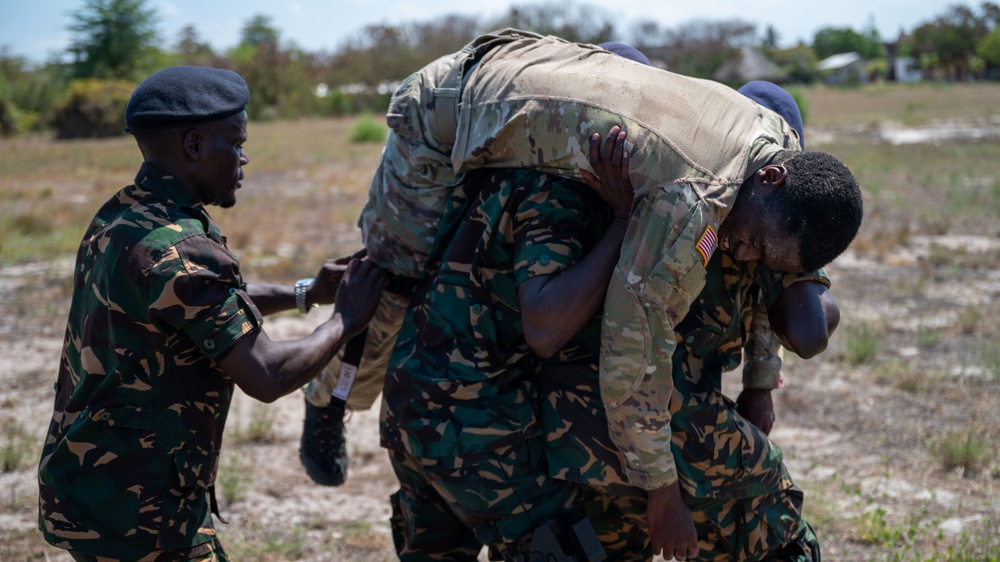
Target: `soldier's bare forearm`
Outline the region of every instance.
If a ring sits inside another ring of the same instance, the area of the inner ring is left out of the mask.
[[[342,317],[335,313],[331,319],[319,325],[310,335],[296,340],[280,341],[271,340],[262,330],[249,334],[237,342],[230,351],[219,363],[220,367],[249,396],[265,402],[272,402],[302,386],[317,375],[332,359],[341,346],[354,334],[346,331]]]
[[[296,308],[296,304],[293,286],[265,283],[247,283],[247,292],[254,304],[264,316],[275,313]]]
[[[584,259],[559,274],[532,278],[517,287],[522,313],[522,321],[526,340],[533,352],[542,357],[549,357],[558,351],[597,313],[604,301],[613,270],[618,259],[620,248],[627,226],[627,219],[614,222],[601,239]]]

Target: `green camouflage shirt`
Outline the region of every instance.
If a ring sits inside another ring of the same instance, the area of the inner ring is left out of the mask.
[[[237,260],[202,205],[177,182],[145,164],[133,185],[123,188],[97,212],[81,243],[74,272],[74,290],[59,370],[54,409],[39,466],[39,525],[48,543],[81,553],[136,560],[154,549],[171,550],[188,548],[215,539],[212,517],[214,498],[212,493],[223,429],[234,386],[214,362],[240,338],[260,328],[261,318],[245,291]]]
[[[537,360],[524,340],[517,286],[533,276],[555,274],[579,260],[605,232],[611,216],[607,207],[587,186],[524,170],[485,170],[469,183],[471,204],[460,215],[450,217],[458,227],[435,274],[417,290],[405,318],[392,356],[384,388],[382,434],[384,447],[424,457],[470,456],[540,434],[535,412],[536,391],[533,373]]]

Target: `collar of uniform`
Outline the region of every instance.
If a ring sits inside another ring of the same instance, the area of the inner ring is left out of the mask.
[[[157,166],[148,162],[144,162],[137,173],[134,181],[135,185],[142,185],[181,208],[200,218],[205,225],[206,230],[213,239],[224,240],[218,227],[211,218],[204,205],[187,189],[168,172]]]
[[[168,172],[149,162],[144,162],[137,173],[134,184],[144,186],[153,190],[158,194],[168,199],[177,206],[195,209],[203,209],[203,204],[187,189]]]

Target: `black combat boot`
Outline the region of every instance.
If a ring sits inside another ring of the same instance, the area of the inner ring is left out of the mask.
[[[336,398],[332,398],[330,404],[324,408],[315,406],[306,401],[305,417],[299,452],[301,461],[308,475],[318,484],[328,486],[340,486],[347,478],[348,461],[346,447],[344,419],[345,402]]]

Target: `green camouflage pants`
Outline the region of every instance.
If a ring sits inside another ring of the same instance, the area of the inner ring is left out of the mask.
[[[708,499],[685,496],[685,502],[691,508],[699,541],[699,562],[754,562],[768,560],[787,562],[821,562],[818,541],[811,527],[801,517],[802,493],[795,487],[783,492],[748,499]],[[633,487],[612,485],[605,487],[582,487],[587,513],[607,552],[609,561],[643,561],[652,559],[647,523],[645,492]]]
[[[69,552],[70,556],[77,562],[230,562],[218,539],[213,541],[194,547],[183,552],[173,551],[154,551],[138,559],[127,560]]]
[[[635,487],[621,485],[581,486],[587,515],[594,527],[610,561],[627,562],[644,562],[652,559],[651,545],[646,522],[646,509],[647,503],[645,491]]]
[[[781,492],[751,498],[733,499],[695,498],[685,495],[685,502],[692,511],[699,540],[699,561],[726,562],[753,562],[767,560],[779,560],[791,562],[821,562],[818,541],[809,525],[802,518],[801,513],[803,494],[794,486]]]
[[[611,560],[649,560],[651,556],[646,513],[647,504],[645,491],[627,484],[621,469],[621,455],[610,441],[594,363],[543,365],[537,373],[539,395],[546,398],[539,401],[539,414],[546,436],[546,453],[551,476],[580,483],[588,515]],[[818,546],[810,528],[802,520],[802,492],[788,480],[785,490],[741,499],[700,498],[684,492],[684,501],[692,511],[700,543],[700,560],[723,561],[754,561],[772,558],[798,562],[818,561]],[[703,401],[674,420],[697,421],[692,410],[714,421],[734,419],[736,409],[719,393],[714,395],[722,402]],[[714,470],[735,477],[748,459],[741,454],[727,461],[716,459],[710,461]],[[744,443],[757,432],[738,432],[733,425],[725,425],[728,430],[714,437],[741,444],[739,451],[748,448]],[[696,455],[695,448],[687,450],[675,444],[674,457],[678,464],[687,466]],[[680,471],[694,480],[696,472],[686,468]],[[816,552],[813,560],[806,556],[806,552]],[[698,473],[700,482],[706,480],[704,473]],[[813,546],[808,546],[804,540],[811,538]]]
[[[585,516],[577,485],[548,477],[540,439],[530,439],[485,454],[474,460],[459,458],[421,458],[391,450],[390,459],[401,488],[391,496],[392,509],[391,526],[398,556],[404,562],[447,561],[474,561],[484,544],[508,559],[514,555],[515,545],[525,543],[535,528],[552,521],[577,521]]]

